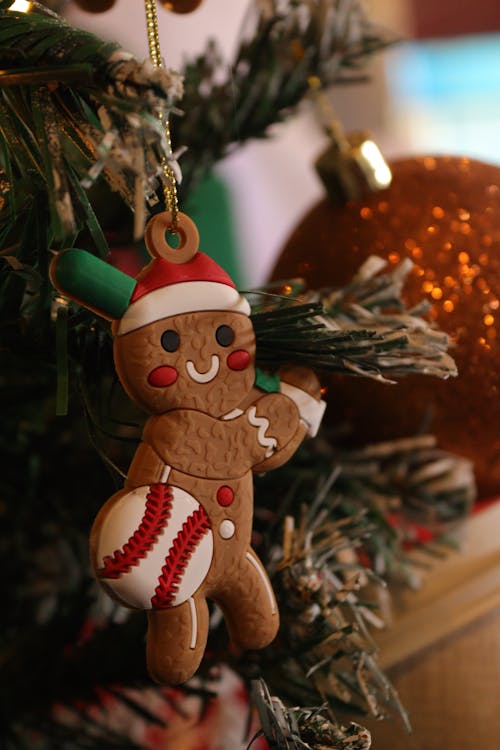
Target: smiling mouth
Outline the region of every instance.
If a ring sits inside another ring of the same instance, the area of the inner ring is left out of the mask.
[[[186,362],[186,371],[190,378],[195,382],[204,384],[213,380],[219,372],[220,362],[218,355],[213,354],[211,358],[211,367],[205,372],[198,371],[193,361],[190,360]]]

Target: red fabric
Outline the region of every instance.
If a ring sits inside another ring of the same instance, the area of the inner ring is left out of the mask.
[[[500,30],[500,3],[496,0],[461,0],[457,4],[457,0],[412,0],[412,10],[414,35],[421,38],[454,36],[467,34],[488,33]]]
[[[485,499],[477,501],[473,507],[472,513],[475,514],[480,512],[490,507],[495,503],[500,501],[500,497],[496,497],[494,498]]]
[[[137,248],[133,246],[129,247],[125,246],[111,246],[108,260],[111,265],[134,279],[139,274],[144,265],[144,262]],[[112,241],[108,238],[110,242]]]
[[[112,731],[123,733],[139,747],[149,750],[246,750],[249,741],[259,728],[257,717],[253,715],[250,727],[248,727],[248,697],[238,678],[228,670],[224,669],[219,680],[208,683],[206,687],[216,692],[216,696],[205,703],[195,696],[186,695],[175,689],[163,690],[165,696],[156,688],[138,690],[130,688],[123,691],[133,701],[143,705],[145,709],[165,721],[164,727],[150,723],[110,692],[96,689],[100,703],[78,702],[73,703],[90,718],[103,724]],[[54,716],[65,725],[78,730],[80,720],[75,711],[58,704],[53,707]],[[252,750],[269,750],[269,745],[261,736],[252,745]]]
[[[425,544],[430,542],[438,536],[439,532],[433,529],[411,522],[407,519],[403,518],[402,514],[394,513],[388,513],[385,518],[393,528],[398,529],[404,534],[403,546],[405,550],[411,549],[420,544]],[[471,512],[474,515],[481,512],[500,500],[498,497],[490,499],[477,501],[474,505]],[[368,560],[368,567],[371,567],[371,562]]]

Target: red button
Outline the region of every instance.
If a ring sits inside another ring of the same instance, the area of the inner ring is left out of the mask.
[[[230,486],[222,486],[218,489],[216,497],[218,504],[224,507],[231,505],[234,499],[234,493]]]

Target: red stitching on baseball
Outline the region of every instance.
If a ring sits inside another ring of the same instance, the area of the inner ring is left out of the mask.
[[[146,498],[145,511],[139,526],[122,548],[103,558],[103,565],[96,573],[101,578],[115,579],[130,571],[131,567],[138,565],[141,559],[145,558],[156,542],[166,525],[170,517],[173,495],[171,487],[165,484],[151,485]]]
[[[154,609],[160,609],[169,607],[174,599],[181,581],[182,576],[193,553],[201,538],[210,528],[210,521],[204,509],[202,505],[188,517],[174,540],[165,560],[154,595],[151,599],[151,604]]]

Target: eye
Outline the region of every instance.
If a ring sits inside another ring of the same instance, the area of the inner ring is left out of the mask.
[[[178,333],[174,330],[169,329],[163,332],[161,339],[161,344],[164,349],[168,352],[172,352],[176,351],[179,347],[180,343],[180,338]]]
[[[226,325],[222,325],[217,328],[215,336],[218,344],[224,347],[229,346],[233,342],[234,338],[234,333],[231,327]]]

